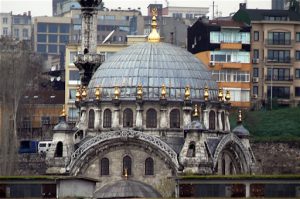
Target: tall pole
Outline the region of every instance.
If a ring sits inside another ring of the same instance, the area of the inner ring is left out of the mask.
[[[213,9],[212,14],[212,19],[214,19],[214,12],[215,2],[213,0],[213,4],[212,9]]]
[[[270,109],[272,110],[272,106],[273,94],[273,64],[271,67],[271,105]]]

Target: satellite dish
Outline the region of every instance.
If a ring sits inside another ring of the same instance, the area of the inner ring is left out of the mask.
[[[55,77],[51,77],[50,80],[52,83],[54,81]]]
[[[106,37],[102,43],[103,44],[112,36],[115,31],[114,29],[111,33],[110,31],[110,34]]]
[[[61,79],[61,77],[59,76],[55,79],[58,81],[62,80]]]

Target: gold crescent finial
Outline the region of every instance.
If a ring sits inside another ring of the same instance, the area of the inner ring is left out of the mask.
[[[143,95],[143,88],[141,84],[139,84],[137,88],[137,97],[138,99],[142,99]]]
[[[165,99],[166,97],[166,88],[165,84],[163,84],[161,90],[161,99]]]
[[[157,12],[157,8],[153,8],[152,11],[152,22],[151,24],[152,30],[148,37],[148,42],[155,43],[161,42],[160,41],[160,36],[158,32],[157,31],[157,18],[156,20]]]
[[[208,101],[209,97],[209,90],[207,84],[204,89],[204,100],[207,101]]]
[[[219,101],[222,101],[223,99],[223,89],[221,88],[219,88],[219,94],[218,95]]]
[[[193,117],[198,117],[199,115],[198,105],[196,104],[195,104]]]
[[[78,103],[81,99],[81,90],[79,85],[76,90],[76,100]]]
[[[228,89],[226,92],[225,99],[227,102],[231,99],[230,92]]]
[[[95,90],[95,94],[96,100],[100,100],[100,89],[98,86]]]
[[[188,84],[185,88],[185,100],[189,100],[190,98],[190,93],[191,95],[190,91],[190,87]]]
[[[115,100],[119,99],[120,95],[120,90],[118,86],[115,86],[114,91],[114,99],[117,99]]]
[[[63,105],[63,107],[62,112],[60,116],[62,117],[66,117],[65,105]]]
[[[84,101],[87,96],[86,87],[84,86],[82,90],[81,96]]]

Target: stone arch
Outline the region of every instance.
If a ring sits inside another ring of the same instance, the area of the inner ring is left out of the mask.
[[[129,129],[127,130],[123,130],[113,131],[102,133],[87,141],[80,146],[71,156],[70,162],[66,165],[66,170],[73,175],[78,175],[83,167],[88,162],[100,151],[104,151],[114,147],[119,146],[123,144],[134,144],[140,147],[153,152],[160,156],[163,160],[167,162],[171,169],[175,172],[179,169],[179,165],[177,157],[177,153],[167,144],[155,136],[149,135],[139,131],[134,131]]]
[[[63,143],[60,141],[59,141],[56,146],[55,155],[55,157],[62,157],[63,155]]]
[[[149,108],[146,113],[146,128],[157,128],[157,111],[155,109],[151,108]]]
[[[90,109],[88,115],[88,127],[89,129],[93,129],[94,128],[95,118],[95,111],[92,109]]]
[[[154,161],[152,157],[149,157],[145,159],[145,175],[154,175]]]
[[[103,113],[103,128],[111,128],[112,126],[112,111],[108,108],[106,108]]]
[[[180,110],[177,108],[175,108],[171,110],[169,114],[170,128],[180,128],[181,119],[180,114]]]
[[[133,127],[133,113],[132,109],[128,108],[126,108],[123,112],[123,127]]]
[[[222,138],[215,151],[213,160],[214,170],[217,170],[216,166],[218,162],[218,159],[220,159],[220,155],[222,155],[225,151],[232,156],[232,160],[236,161],[240,161],[238,162],[234,162],[239,168],[240,169],[240,173],[248,173],[250,172],[250,168],[252,161],[250,157],[251,157],[248,150],[247,149],[243,144],[239,138],[232,133],[230,133]]]
[[[216,114],[214,110],[210,110],[209,113],[209,129],[211,130],[215,130],[216,128]]]

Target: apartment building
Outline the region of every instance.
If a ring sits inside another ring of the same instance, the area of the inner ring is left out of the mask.
[[[274,102],[284,105],[295,106],[299,104],[300,98],[300,15],[294,12],[285,10],[271,10],[245,9],[245,6],[241,5],[240,9],[233,17],[234,20],[244,22],[252,26],[251,33],[251,56],[253,65],[252,74],[252,95],[253,103],[257,109],[259,108],[267,103],[270,105]]]
[[[10,37],[16,40],[22,40],[22,41],[31,39],[31,28],[32,30],[31,12],[29,11],[30,12],[26,13],[15,15],[11,12],[7,13],[0,13],[0,37],[5,36]]]
[[[65,98],[66,110],[68,117],[68,122],[72,123],[73,122],[78,121],[79,114],[79,110],[75,107],[76,93],[76,89],[81,85],[79,72],[73,62],[75,54],[76,56],[78,52],[81,52],[81,44],[71,42],[67,45],[66,50],[65,75]],[[105,59],[107,59],[115,53],[122,50],[131,45],[138,43],[147,41],[147,36],[142,36],[134,35],[132,36],[127,36],[127,43],[123,44],[102,44],[97,46],[97,53],[105,54]]]
[[[207,65],[212,72],[213,77],[217,81],[220,88],[223,88],[224,92],[230,91],[231,97],[231,102],[232,106],[241,107],[250,107],[250,94],[251,86],[250,75],[251,71],[250,50],[250,33],[251,27],[234,21],[230,19],[226,19],[206,20],[200,19],[188,28],[188,38],[187,47],[188,51],[192,53],[205,64]]]

